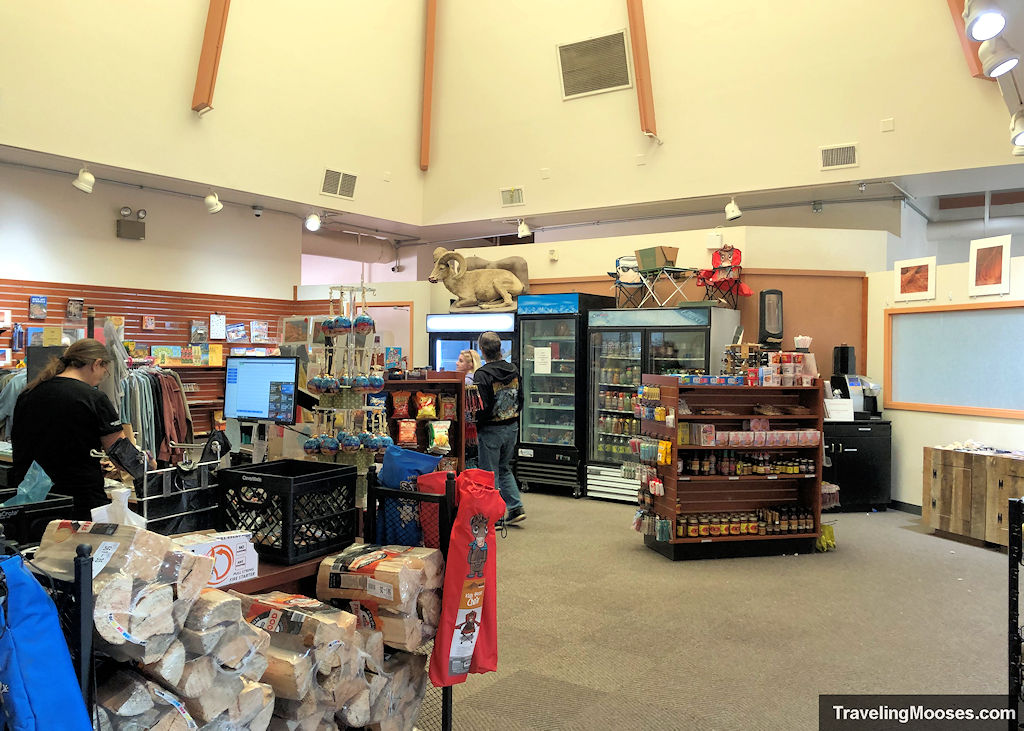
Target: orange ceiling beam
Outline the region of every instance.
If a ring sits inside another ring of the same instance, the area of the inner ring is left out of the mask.
[[[968,37],[962,15],[964,10],[964,0],[946,0],[951,13],[954,26],[958,35],[970,74],[975,78],[990,80],[984,73],[978,54],[980,43]]]
[[[210,0],[208,13],[191,109],[202,114],[212,109],[212,103],[228,16],[230,0]]]
[[[429,166],[434,65],[436,28],[437,0],[427,0],[426,11],[425,36],[425,44],[422,97],[420,165],[421,171],[427,171]]]
[[[656,122],[645,23],[642,0],[626,0],[630,31],[631,46],[639,110],[641,130],[646,134],[657,135]]]

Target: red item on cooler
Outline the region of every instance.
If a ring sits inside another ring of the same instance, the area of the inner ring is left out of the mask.
[[[442,612],[429,667],[430,678],[435,686],[442,687],[464,682],[469,672],[482,673],[497,670],[496,583],[496,545],[494,523],[504,515],[505,503],[494,486],[493,472],[470,468],[457,477],[456,501],[458,512],[452,531],[446,567]]]

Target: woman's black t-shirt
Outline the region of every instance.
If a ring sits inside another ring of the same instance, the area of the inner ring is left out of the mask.
[[[72,496],[75,501],[76,518],[87,519],[90,508],[106,504],[103,475],[98,458],[90,457],[90,450],[101,450],[101,437],[122,431],[121,420],[106,394],[80,380],[58,376],[20,395],[15,405],[11,437],[13,451],[12,486],[19,485],[34,460],[41,466],[53,482],[52,492]]]

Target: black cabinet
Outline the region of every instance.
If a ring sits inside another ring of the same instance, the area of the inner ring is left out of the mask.
[[[891,500],[891,424],[887,421],[863,421],[833,422],[825,421],[824,426],[824,453],[826,461],[831,460],[831,466],[823,468],[823,479],[839,486],[840,510],[886,509]]]

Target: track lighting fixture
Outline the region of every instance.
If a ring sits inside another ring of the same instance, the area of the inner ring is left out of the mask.
[[[1012,145],[1019,146],[1024,146],[1024,109],[1020,109],[1011,117],[1010,126],[1010,139]]]
[[[982,43],[979,49],[979,56],[985,75],[991,78],[996,78],[1010,71],[1019,63],[1020,56],[1003,37],[996,37]]]
[[[967,34],[971,38],[976,41],[985,41],[994,37],[1001,33],[1006,23],[1005,16],[997,3],[992,0],[966,0],[964,6],[963,17]]]
[[[319,230],[321,226],[321,219],[319,215],[315,213],[310,213],[305,219],[305,228],[309,231],[314,232]]]
[[[729,203],[725,207],[724,211],[725,211],[726,220],[729,221],[736,220],[742,216],[742,211],[736,203],[734,197],[732,197]]]
[[[813,213],[822,213],[823,209],[823,202],[820,200],[814,200],[811,205],[811,209]]]
[[[223,209],[223,203],[220,202],[216,192],[211,192],[203,199],[208,213],[213,214],[217,213]]]
[[[532,232],[531,228],[527,224],[524,219],[519,219],[517,233],[519,238],[524,238],[530,236]]]
[[[90,194],[92,193],[95,182],[95,178],[93,174],[89,172],[86,166],[83,166],[80,170],[75,180],[72,181],[72,185],[77,189],[85,193]]]

